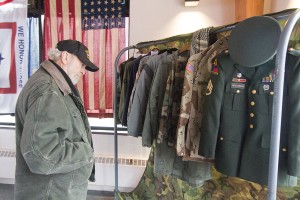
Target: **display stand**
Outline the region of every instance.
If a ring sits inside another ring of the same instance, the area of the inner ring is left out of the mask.
[[[282,33],[281,33],[277,48],[276,63],[277,80],[275,81],[274,90],[275,92],[273,102],[273,110],[272,121],[271,134],[270,155],[269,166],[268,187],[268,200],[276,200],[278,170],[280,138],[281,123],[282,113],[283,91],[284,85],[284,76],[285,70],[286,54],[288,46],[289,39],[293,29],[296,23],[300,17],[300,8],[293,13],[287,21],[286,25]]]

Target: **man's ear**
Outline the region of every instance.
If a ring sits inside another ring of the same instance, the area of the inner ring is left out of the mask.
[[[68,56],[69,53],[66,51],[62,51],[61,57],[61,61],[63,65],[67,65],[68,61],[69,54]]]

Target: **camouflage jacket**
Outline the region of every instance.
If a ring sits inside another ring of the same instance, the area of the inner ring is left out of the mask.
[[[202,158],[198,156],[199,143],[200,137],[200,128],[203,110],[205,92],[210,74],[210,68],[212,59],[221,52],[227,49],[227,38],[220,39],[201,53],[195,55],[190,58],[188,63],[186,67],[182,97],[180,109],[180,117],[178,122],[177,137],[177,145],[176,143],[177,154],[184,157],[184,159],[191,160],[202,160]]]
[[[164,95],[163,104],[159,126],[159,134],[157,140],[156,147],[154,151],[154,171],[156,174],[169,175],[179,178],[186,181],[191,185],[195,186],[199,186],[203,184],[205,180],[211,179],[211,164],[202,162],[203,163],[187,161],[183,161],[181,156],[177,156],[175,147],[176,141],[176,129],[180,111],[180,104],[183,84],[185,67],[188,59],[189,52],[187,51],[180,54],[179,58],[172,62],[172,69],[171,69],[167,80],[167,84],[166,91]]]

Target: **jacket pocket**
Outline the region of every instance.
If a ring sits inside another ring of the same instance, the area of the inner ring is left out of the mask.
[[[224,99],[223,107],[226,109],[237,111],[246,111],[247,107],[247,88],[245,83],[227,83],[226,85]]]
[[[81,187],[86,185],[91,174],[93,166],[93,163],[90,163],[76,170],[72,173],[72,187]]]
[[[73,139],[75,139],[75,140],[79,138],[84,142],[87,143],[89,143],[87,138],[87,134],[84,126],[82,117],[80,112],[76,107],[72,109],[71,112],[73,120],[72,124],[73,128]]]

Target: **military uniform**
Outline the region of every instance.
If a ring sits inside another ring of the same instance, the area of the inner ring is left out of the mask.
[[[190,57],[185,71],[184,83],[180,109],[180,117],[178,122],[177,135],[177,145],[176,147],[178,155],[183,156],[185,160],[197,160],[201,161],[204,159],[199,158],[198,154],[200,135],[201,135],[199,129],[201,125],[201,121],[203,113],[205,91],[209,80],[210,74],[210,64],[214,57],[226,49],[227,49],[227,42],[228,38],[221,38],[216,42],[200,53],[194,55]]]
[[[222,53],[217,58],[212,66],[211,73],[211,78],[207,88],[203,120],[202,119],[201,136],[199,154],[206,157],[215,159],[215,165],[217,170],[227,175],[239,177],[251,181],[266,185],[268,181],[268,175],[272,114],[274,87],[274,81],[276,80],[275,65],[275,58],[257,67],[244,67],[240,66],[233,61],[228,54]],[[280,152],[278,178],[278,186],[295,186],[297,181],[295,176],[300,176],[300,125],[299,121],[300,113],[300,76],[299,57],[290,53],[287,54],[282,120],[281,129]]]
[[[143,127],[148,100],[149,95],[153,78],[156,71],[159,63],[162,58],[167,55],[167,51],[163,53],[158,55],[153,55],[144,65],[137,83],[136,82],[136,86],[131,95],[132,96],[129,103],[131,106],[130,105],[130,110],[128,111],[127,122],[127,126],[128,134],[135,137],[142,136]]]
[[[179,117],[180,110],[180,106],[183,82],[184,78],[184,74],[189,53],[189,50],[181,53],[179,57],[172,62],[171,69],[168,75],[166,90],[164,96],[162,109],[161,113],[161,117],[159,123],[159,132],[157,140],[156,147],[154,151],[154,172],[160,174],[167,175],[171,175],[174,177],[176,177],[188,182],[191,186],[200,186],[207,180],[211,178],[211,163],[203,162],[197,162],[183,161],[181,156],[177,156],[175,147],[176,139],[176,129]]]

